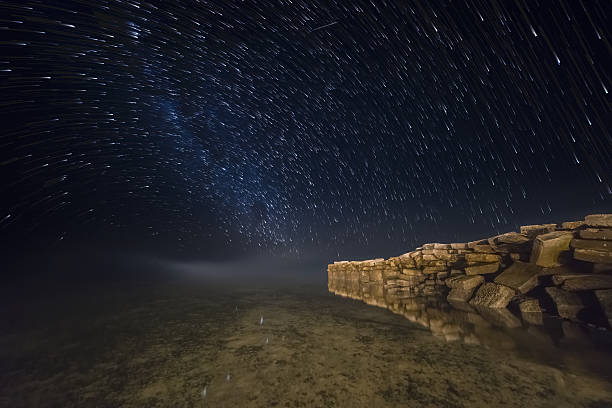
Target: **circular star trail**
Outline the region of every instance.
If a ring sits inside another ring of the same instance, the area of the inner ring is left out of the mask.
[[[520,224],[581,218],[587,213],[611,210],[612,141],[610,100],[612,61],[609,24],[612,8],[610,1],[449,1],[101,1],[11,1],[0,4],[0,95],[2,122],[0,234],[9,246],[60,245],[70,241],[118,242],[207,257],[252,253],[325,254],[336,257],[388,256],[402,253],[426,241],[460,241],[517,229]]]

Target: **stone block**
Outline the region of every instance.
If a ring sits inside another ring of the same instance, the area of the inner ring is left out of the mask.
[[[444,279],[448,277],[449,275],[449,271],[447,270],[439,272],[438,272],[436,276],[439,279]]]
[[[451,245],[450,244],[446,244],[436,243],[434,245],[434,249],[451,249]]]
[[[446,267],[444,266],[428,266],[423,269],[423,274],[429,275],[430,274],[434,274],[441,271],[446,271]]]
[[[560,317],[572,320],[577,319],[577,315],[584,307],[584,306],[581,300],[576,294],[554,287],[548,287],[544,289],[552,299],[557,309],[557,311]]]
[[[601,308],[605,315],[609,323],[610,327],[612,327],[612,290],[596,290],[594,293],[599,303]]]
[[[496,254],[480,253],[472,253],[468,254],[465,254],[465,259],[469,264],[482,263],[495,263],[495,262],[499,263],[501,259],[501,256]]]
[[[489,253],[494,253],[495,251],[488,243],[486,244],[478,244],[471,247],[474,252]]]
[[[496,273],[499,269],[500,263],[489,263],[487,264],[477,265],[466,267],[465,271],[467,275],[478,275]]]
[[[588,226],[599,227],[612,227],[612,214],[594,214],[585,216],[585,222]]]
[[[564,222],[561,224],[561,228],[564,229],[577,229],[582,227],[586,225],[584,221],[571,221],[569,222]]]
[[[423,244],[422,247],[425,251],[425,249],[429,250],[433,250],[435,245],[434,243],[426,243],[428,244]]]
[[[592,249],[602,251],[612,251],[612,241],[601,240],[581,239],[571,239],[570,246],[574,248],[585,249]]]
[[[579,275],[575,277],[569,277],[564,280],[562,287],[563,289],[569,291],[579,291],[601,289],[612,289],[612,275],[600,274],[598,275],[593,275],[589,276],[583,275]]]
[[[519,303],[519,307],[521,314],[522,319],[528,323],[538,325],[543,325],[543,312],[541,308],[538,299],[528,298],[523,300]]]
[[[537,286],[538,282],[538,276],[541,268],[533,264],[518,261],[514,263],[495,278],[494,282],[498,284],[504,285],[514,289],[520,293],[525,294]]]
[[[505,308],[509,302],[515,295],[515,291],[508,287],[490,282],[484,284],[479,288],[474,297],[469,303],[474,306],[480,306],[492,308]]]
[[[600,251],[588,249],[575,249],[573,255],[575,259],[594,263],[607,264],[612,264],[612,252],[608,251]]]
[[[534,238],[538,235],[545,234],[556,230],[556,224],[538,224],[536,225],[529,225],[520,227],[520,233],[527,236],[529,238]]]
[[[562,285],[565,281],[567,279],[585,277],[593,276],[590,274],[580,274],[572,272],[563,272],[558,274],[552,275],[552,283],[557,286],[558,286]]]
[[[451,288],[458,288],[466,290],[472,289],[472,290],[484,283],[484,277],[480,275],[476,275],[470,276],[464,275],[456,277],[447,279],[447,280],[451,281],[446,285]]]
[[[452,243],[450,244],[452,249],[466,249],[468,248],[467,243]]]
[[[483,306],[475,306],[477,312],[488,322],[495,326],[511,328],[517,328],[522,326],[521,321],[505,307],[501,308],[494,308]]]
[[[565,252],[569,251],[569,245],[574,233],[566,231],[556,231],[536,236],[534,243],[531,258],[531,262],[543,267],[550,267],[560,265],[560,255]]]
[[[372,282],[382,282],[383,280],[383,273],[382,271],[374,270],[369,273],[369,281]]]
[[[488,245],[488,241],[485,239],[479,239],[481,240],[472,241],[467,243],[468,247],[469,248],[473,248],[474,246],[481,245]]]
[[[591,228],[587,229],[578,231],[578,236],[582,239],[604,240],[611,241],[612,239],[612,229],[596,229]]]

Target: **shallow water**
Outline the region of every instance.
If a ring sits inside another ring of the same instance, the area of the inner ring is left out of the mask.
[[[88,287],[50,293],[25,302],[9,301],[3,306],[0,345],[0,405],[8,407],[143,407],[189,406],[200,407],[493,407],[612,407],[612,345],[609,332],[558,321],[544,321],[544,325],[506,324],[502,318],[462,310],[435,299],[410,300],[378,307],[327,293],[325,285],[254,288],[241,288],[186,282],[117,287]]]

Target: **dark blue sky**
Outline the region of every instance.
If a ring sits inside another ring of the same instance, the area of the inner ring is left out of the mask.
[[[85,245],[209,259],[228,259],[254,254],[318,255],[330,259],[397,255],[427,241],[464,241],[516,229],[522,224],[580,219],[587,213],[612,211],[610,184],[612,153],[610,96],[612,64],[609,1],[306,1],[130,1],[11,1],[2,3],[0,75],[2,124],[0,233],[5,251],[29,251]]]

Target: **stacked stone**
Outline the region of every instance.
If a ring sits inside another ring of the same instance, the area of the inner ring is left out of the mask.
[[[533,323],[542,322],[542,303],[552,300],[560,317],[580,321],[580,313],[587,308],[600,310],[612,327],[612,214],[588,215],[584,221],[522,226],[519,233],[511,232],[472,242],[446,244],[430,243],[398,257],[357,262],[337,262],[328,266],[328,286],[330,291],[353,298],[365,300],[371,304],[391,304],[398,299],[445,295],[450,302],[466,302],[480,309],[505,309],[511,301],[517,302],[523,320]],[[589,304],[589,299],[597,299],[597,304]],[[545,290],[535,290],[544,285]]]

